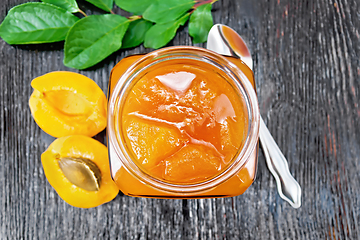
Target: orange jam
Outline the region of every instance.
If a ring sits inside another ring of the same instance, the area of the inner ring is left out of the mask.
[[[249,133],[249,116],[245,99],[233,83],[232,79],[215,65],[195,59],[178,57],[159,61],[155,65],[146,66],[146,70],[129,81],[121,82],[121,77],[131,64],[143,56],[139,55],[125,58],[114,67],[110,78],[109,93],[110,99],[117,84],[124,84],[123,93],[115,97],[118,108],[109,108],[111,118],[115,127],[111,131],[116,131],[116,135],[108,131],[110,137],[117,141],[109,141],[110,160],[113,179],[124,194],[134,196],[168,198],[216,197],[235,196],[244,192],[254,180],[257,161],[257,146],[254,146],[252,151],[243,162],[241,168],[225,180],[221,181],[234,165],[244,146]],[[252,73],[239,59],[230,59],[231,62],[244,69],[243,76],[253,83]],[[114,145],[120,143],[122,154],[116,153]],[[208,187],[200,187],[215,180],[219,182]]]

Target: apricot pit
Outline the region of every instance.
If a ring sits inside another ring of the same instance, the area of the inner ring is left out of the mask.
[[[31,84],[34,90],[29,100],[30,109],[35,121],[43,131],[54,137],[60,137],[72,135],[83,135],[91,137],[102,131],[106,126],[106,96],[100,88],[94,81],[87,77],[78,73],[62,71],[57,71],[48,73],[34,79]]]
[[[101,172],[97,165],[90,160],[82,158],[65,157],[58,160],[59,166],[67,179],[72,183],[77,186],[86,190],[91,191],[98,191],[100,186],[101,178]]]

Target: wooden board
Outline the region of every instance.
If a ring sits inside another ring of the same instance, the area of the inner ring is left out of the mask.
[[[151,51],[142,47],[117,52],[104,61],[89,70],[81,71],[66,68],[63,64],[63,43],[38,45],[10,46],[0,39],[0,239],[216,239],[360,239],[360,85],[360,17],[360,3],[356,0],[302,0],[298,1],[282,0],[273,1],[257,0],[220,0],[214,4],[213,13],[215,23],[226,24],[238,31],[248,42],[253,56],[261,113],[278,144],[289,161],[290,170],[302,187],[302,208],[295,210],[278,196],[274,179],[267,168],[263,154],[260,150],[257,178],[253,185],[242,195],[235,198],[191,200],[163,200],[135,198],[119,195],[115,200],[96,208],[86,210],[72,207],[64,202],[46,180],[39,157],[53,139],[39,129],[31,117],[28,100],[32,90],[29,84],[33,78],[54,70],[67,70],[79,72],[95,80],[106,93],[111,68],[126,55]],[[193,45],[185,25],[169,45]],[[2,0],[0,7],[0,21],[2,21],[10,8],[26,0]],[[96,9],[84,1],[78,0],[80,7],[90,14]]]

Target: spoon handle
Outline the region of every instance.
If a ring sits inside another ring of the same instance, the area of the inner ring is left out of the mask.
[[[260,118],[260,126],[259,137],[265,156],[268,168],[276,180],[278,190],[280,197],[287,201],[293,207],[298,209],[301,205],[301,190],[300,186],[290,173],[287,161],[266,126],[262,118]],[[243,60],[251,70],[253,65],[250,52],[245,42],[234,30],[227,26],[220,24],[215,24],[210,30],[207,41],[207,49],[213,50],[213,51],[223,55],[238,57]]]
[[[288,164],[286,159],[279,148],[276,143],[265,124],[262,118],[260,118],[260,134],[259,138],[264,152],[267,165],[270,171],[274,177],[276,181],[278,190],[280,197],[288,202],[293,207],[298,209],[301,205],[301,190],[300,186],[290,173]]]

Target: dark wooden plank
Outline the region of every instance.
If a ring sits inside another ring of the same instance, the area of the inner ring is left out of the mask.
[[[96,208],[86,210],[72,207],[61,200],[46,180],[40,161],[40,155],[53,139],[39,129],[31,117],[28,105],[28,99],[32,91],[30,83],[33,78],[51,71],[60,70],[73,70],[63,66],[62,43],[28,46],[10,46],[0,39],[0,239],[216,239],[360,239],[360,233],[360,107],[360,61],[359,19],[360,5],[357,0],[302,0],[298,1],[280,0],[275,1],[257,0],[219,0],[214,6],[214,22],[230,25],[247,40],[254,57],[254,67],[261,112],[270,130],[289,161],[290,170],[299,181],[303,191],[303,204],[300,209],[294,210],[278,196],[274,179],[267,169],[262,152],[260,150],[257,178],[253,185],[241,196],[223,199],[181,200],[165,200],[133,198],[121,195],[111,202]],[[95,67],[85,71],[76,71],[93,78],[106,93],[109,74],[113,66],[126,55],[151,51],[140,47],[126,51],[119,51]],[[170,45],[192,45],[185,26],[177,35]],[[0,21],[4,18],[9,9],[26,0],[3,0],[0,9]],[[81,8],[90,7],[87,13],[91,14],[94,9],[84,1],[78,0]]]

